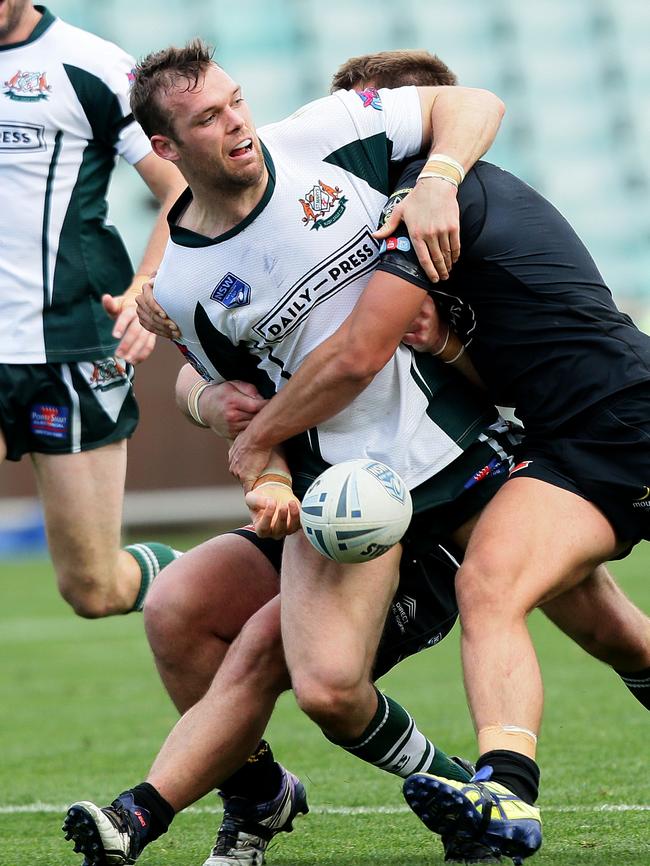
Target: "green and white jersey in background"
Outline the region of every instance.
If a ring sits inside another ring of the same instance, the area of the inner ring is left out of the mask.
[[[309,352],[337,329],[353,308],[378,262],[379,244],[372,236],[391,188],[390,165],[419,153],[422,142],[421,108],[415,87],[394,90],[342,91],[304,107],[285,121],[259,129],[270,179],[264,196],[249,216],[227,233],[211,240],[174,224],[192,197],[188,189],[170,212],[170,240],[156,280],[155,295],[165,310],[177,322],[183,335],[181,350],[207,380],[240,379],[254,383],[265,396],[270,396],[293,374]],[[332,464],[353,457],[368,457],[386,462],[400,473],[410,488],[422,483],[458,457],[479,436],[496,413],[467,391],[469,387],[435,359],[400,346],[392,359],[350,406],[303,437],[304,460],[312,456]]]
[[[128,254],[115,228],[107,222],[106,191],[118,154],[134,164],[151,152],[148,140],[131,115],[128,100],[129,78],[135,61],[115,45],[61,21],[42,7],[35,7],[44,14],[28,40],[0,48],[0,362],[22,364],[92,360],[111,355],[116,343],[111,335],[112,323],[100,305],[102,293],[121,294],[131,281],[132,269]]]

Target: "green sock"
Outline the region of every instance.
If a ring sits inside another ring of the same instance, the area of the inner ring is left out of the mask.
[[[404,778],[416,772],[425,772],[461,781],[469,781],[470,775],[423,735],[418,729],[409,713],[398,703],[377,690],[378,702],[378,709],[370,723],[361,736],[353,741],[341,741],[331,740],[353,755],[384,770]]]
[[[142,611],[146,595],[154,579],[164,567],[181,555],[181,551],[175,550],[167,545],[156,542],[143,542],[127,545],[124,549],[136,559],[141,572],[141,581],[140,588],[132,609],[134,611]]]

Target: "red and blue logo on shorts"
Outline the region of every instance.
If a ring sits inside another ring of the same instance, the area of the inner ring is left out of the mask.
[[[32,406],[30,421],[30,426],[32,433],[42,436],[59,439],[67,438],[69,423],[69,410],[67,407],[42,404]]]

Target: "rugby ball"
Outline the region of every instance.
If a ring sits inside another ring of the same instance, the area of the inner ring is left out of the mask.
[[[411,520],[412,504],[410,493],[401,477],[385,463],[368,459],[353,459],[332,466],[322,473],[309,487],[303,499],[301,509],[301,522],[303,530],[309,541],[323,555],[340,563],[357,563],[374,559],[388,550],[402,538]]]

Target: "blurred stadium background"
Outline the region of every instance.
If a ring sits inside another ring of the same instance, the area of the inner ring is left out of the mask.
[[[350,55],[393,48],[424,48],[440,55],[457,73],[462,84],[491,88],[505,100],[508,109],[502,130],[488,158],[520,175],[554,201],[583,237],[620,304],[646,330],[650,330],[650,110],[650,4],[645,0],[539,0],[533,3],[510,0],[377,0],[371,3],[346,0],[250,0],[240,5],[222,0],[102,0],[55,0],[50,10],[71,22],[113,40],[137,57],[169,43],[181,43],[198,34],[216,46],[216,58],[243,85],[258,125],[277,119],[326,92],[332,72]],[[223,445],[183,421],[173,405],[172,384],[180,359],[173,347],[159,344],[153,356],[138,372],[137,389],[143,419],[131,445],[125,517],[127,524],[236,523],[244,513],[239,492],[226,475]],[[22,540],[31,545],[42,539],[30,468],[27,462],[5,465],[0,472],[0,550]],[[111,217],[120,229],[135,262],[139,257],[156,210],[143,185],[129,166],[118,166],[111,189]]]

